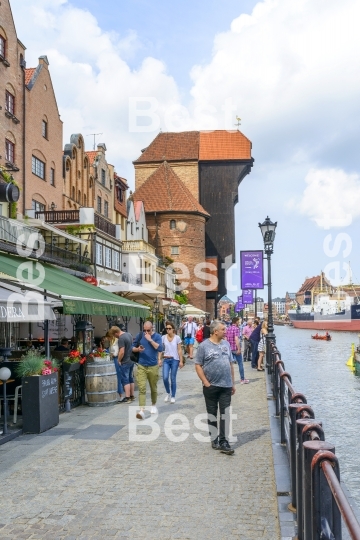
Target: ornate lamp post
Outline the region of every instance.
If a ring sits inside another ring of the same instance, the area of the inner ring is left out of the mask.
[[[273,246],[277,224],[277,222],[273,223],[268,216],[263,223],[258,223],[263,237],[264,243],[264,249],[268,264],[267,282],[268,290],[268,333],[266,339],[267,346],[266,347],[266,362],[269,374],[272,370],[271,361],[271,342],[275,342],[274,328],[273,323],[272,298],[271,266],[271,256],[273,253]]]
[[[155,301],[154,299],[152,314],[153,312],[154,324],[154,328],[157,333],[158,331],[158,317],[160,310],[159,311],[160,303],[158,297],[156,297]]]

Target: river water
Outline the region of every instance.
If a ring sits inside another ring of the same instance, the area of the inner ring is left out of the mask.
[[[339,460],[341,477],[360,509],[360,377],[355,376],[351,370],[345,365],[351,353],[351,343],[358,344],[358,334],[347,332],[331,332],[332,342],[311,340],[311,335],[317,332],[313,331],[275,325],[276,342],[286,369],[292,377],[292,382],[296,391],[301,392],[306,396],[308,404],[312,406],[316,418],[323,421],[323,427],[325,434],[325,439],[335,445],[335,451]]]

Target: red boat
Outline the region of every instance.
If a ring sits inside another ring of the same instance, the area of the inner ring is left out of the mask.
[[[312,339],[320,340],[324,340],[329,341],[331,340],[331,335],[327,333],[325,335],[321,335],[317,334],[311,336]]]

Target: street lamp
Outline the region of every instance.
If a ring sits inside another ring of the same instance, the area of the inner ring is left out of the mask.
[[[155,330],[157,333],[158,329],[158,315],[160,311],[159,309],[160,305],[160,301],[159,300],[157,296],[153,303],[153,308],[154,324]]]
[[[274,328],[273,323],[272,298],[271,268],[271,256],[273,252],[273,246],[277,224],[277,222],[273,223],[268,216],[263,223],[258,223],[263,237],[264,243],[264,249],[268,264],[267,282],[268,290],[268,333],[266,337],[267,346],[266,347],[266,362],[269,374],[272,370],[271,361],[271,343],[275,342]]]

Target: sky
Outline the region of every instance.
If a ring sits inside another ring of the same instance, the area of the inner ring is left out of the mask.
[[[106,142],[108,159],[133,188],[134,176],[132,162],[160,131],[235,129],[236,115],[241,118],[240,130],[252,141],[253,169],[239,186],[239,202],[236,208],[236,259],[241,250],[262,249],[262,240],[258,224],[268,216],[278,223],[272,261],[273,297],[297,291],[305,279],[324,271],[334,285],[349,282],[349,260],[352,280],[360,284],[359,218],[360,214],[360,99],[360,2],[356,0],[265,0],[261,2],[234,0],[203,0],[175,2],[160,0],[31,0],[11,0],[18,38],[26,45],[27,67],[35,67],[40,55],[47,54],[61,117],[64,122],[64,145],[73,133],[83,133],[88,149],[92,147],[91,133],[101,133],[96,142]],[[228,271],[228,295],[234,299],[239,293],[239,270],[237,264]],[[258,295],[267,296],[266,289]]]

